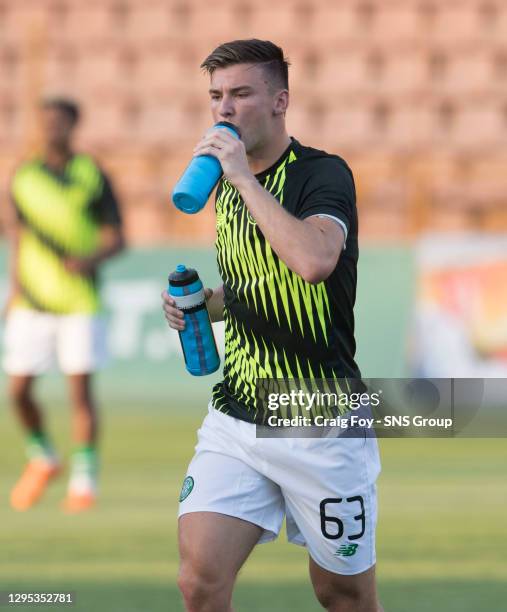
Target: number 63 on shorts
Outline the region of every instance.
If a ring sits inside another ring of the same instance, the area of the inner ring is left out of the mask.
[[[277,538],[285,516],[288,541],[306,547],[313,560],[323,568],[336,574],[351,575],[364,572],[375,564],[375,533],[377,514],[376,481],[380,468],[376,438],[319,439],[257,438],[254,425],[210,409],[199,432],[196,452],[186,472],[180,503],[179,516],[191,512],[210,511],[237,517],[260,526],[263,530],[259,544]]]

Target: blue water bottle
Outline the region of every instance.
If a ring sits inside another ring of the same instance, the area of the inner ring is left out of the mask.
[[[192,375],[199,376],[205,375],[215,372],[221,364],[206,303],[203,286],[196,271],[181,264],[169,276],[169,283],[168,292],[175,301],[176,306],[184,312],[185,329],[178,332],[184,356],[186,368]]]
[[[202,155],[193,158],[187,167],[174,188],[172,194],[172,198],[174,203],[177,208],[186,213],[193,214],[198,212],[204,207],[212,192],[222,175],[222,169],[219,161],[216,157],[209,155]],[[228,122],[223,121],[215,124],[214,128],[228,129],[235,137],[240,138],[239,128]]]

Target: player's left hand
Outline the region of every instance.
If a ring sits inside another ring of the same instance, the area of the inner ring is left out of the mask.
[[[243,142],[231,134],[225,129],[215,128],[208,131],[207,133],[194,149],[194,157],[201,155],[211,155],[216,157],[220,162],[225,176],[231,183],[237,187],[242,180],[255,178],[248,165],[245,147]]]
[[[89,275],[94,273],[96,269],[97,264],[94,258],[90,257],[78,258],[80,257],[68,257],[64,259],[64,265],[66,269],[70,272],[85,275]]]

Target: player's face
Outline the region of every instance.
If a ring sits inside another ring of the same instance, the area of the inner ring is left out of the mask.
[[[46,146],[53,147],[68,147],[69,145],[74,125],[70,117],[64,112],[56,108],[48,108],[41,111],[41,125],[43,138]]]
[[[223,121],[228,121],[240,128],[247,154],[266,145],[272,137],[274,124],[283,114],[286,103],[286,95],[280,93],[286,90],[277,89],[269,81],[267,75],[261,66],[253,64],[239,64],[217,69],[212,73],[209,92],[211,100],[211,109],[214,122]]]

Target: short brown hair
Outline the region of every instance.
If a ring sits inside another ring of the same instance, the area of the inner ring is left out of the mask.
[[[245,63],[262,65],[268,74],[271,81],[288,90],[288,70],[289,62],[284,56],[283,50],[272,42],[255,39],[248,39],[246,40],[237,40],[221,44],[203,61],[200,67],[212,75],[216,68],[223,68],[232,65]]]

